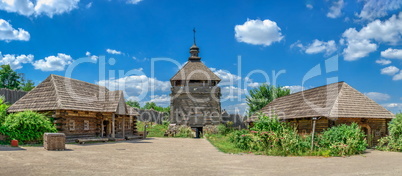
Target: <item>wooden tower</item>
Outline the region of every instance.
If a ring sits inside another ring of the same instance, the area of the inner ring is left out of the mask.
[[[216,125],[220,123],[221,119],[221,110],[220,97],[221,95],[220,88],[216,85],[222,80],[201,62],[201,57],[198,56],[199,50],[194,39],[194,44],[190,48],[190,56],[185,64],[170,80],[172,88],[171,89],[171,106],[170,123],[178,125],[186,125],[201,131],[203,126],[210,125]]]

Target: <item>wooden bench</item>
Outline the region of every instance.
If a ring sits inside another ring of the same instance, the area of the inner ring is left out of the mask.
[[[107,138],[90,138],[88,139],[76,139],[76,143],[83,144],[86,142],[106,142],[110,140]]]

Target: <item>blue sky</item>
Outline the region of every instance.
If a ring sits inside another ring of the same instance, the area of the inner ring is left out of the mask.
[[[27,78],[39,83],[51,74],[66,76],[97,84],[105,85],[112,89],[125,89],[127,99],[137,100],[143,103],[153,101],[162,106],[169,105],[169,79],[180,69],[173,61],[183,64],[187,61],[189,48],[193,42],[193,28],[196,27],[197,44],[200,48],[202,61],[223,79],[221,85],[223,93],[222,104],[224,109],[233,112],[237,106],[242,112],[246,108],[244,98],[248,90],[264,82],[290,87],[294,92],[330,83],[336,80],[346,82],[393,112],[402,111],[402,15],[401,11],[402,0],[307,0],[283,1],[183,0],[166,1],[146,0],[0,0],[0,64],[10,64],[19,72],[25,73]],[[308,71],[318,65],[325,69],[325,61],[331,58],[337,59],[337,64],[330,64],[336,70],[331,72],[324,70],[319,76],[303,81]],[[105,60],[105,69],[99,69],[99,64]],[[265,73],[270,77],[267,81],[261,73]],[[273,72],[281,74],[274,80]],[[99,76],[101,71],[106,76]],[[153,88],[156,93],[150,93]]]

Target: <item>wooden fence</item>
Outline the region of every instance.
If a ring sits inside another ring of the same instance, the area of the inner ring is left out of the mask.
[[[27,92],[19,90],[12,90],[4,88],[1,88],[0,91],[0,96],[4,96],[6,102],[10,103],[11,104],[15,103],[18,100],[26,94]]]

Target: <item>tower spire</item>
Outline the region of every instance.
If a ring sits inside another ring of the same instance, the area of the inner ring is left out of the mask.
[[[200,61],[201,58],[198,56],[199,50],[199,49],[196,45],[196,31],[194,27],[193,30],[193,44],[190,48],[190,54],[191,54],[189,58],[189,61]]]
[[[193,40],[194,43],[192,44],[196,45],[196,30],[194,26],[193,31],[193,38],[194,42]]]

